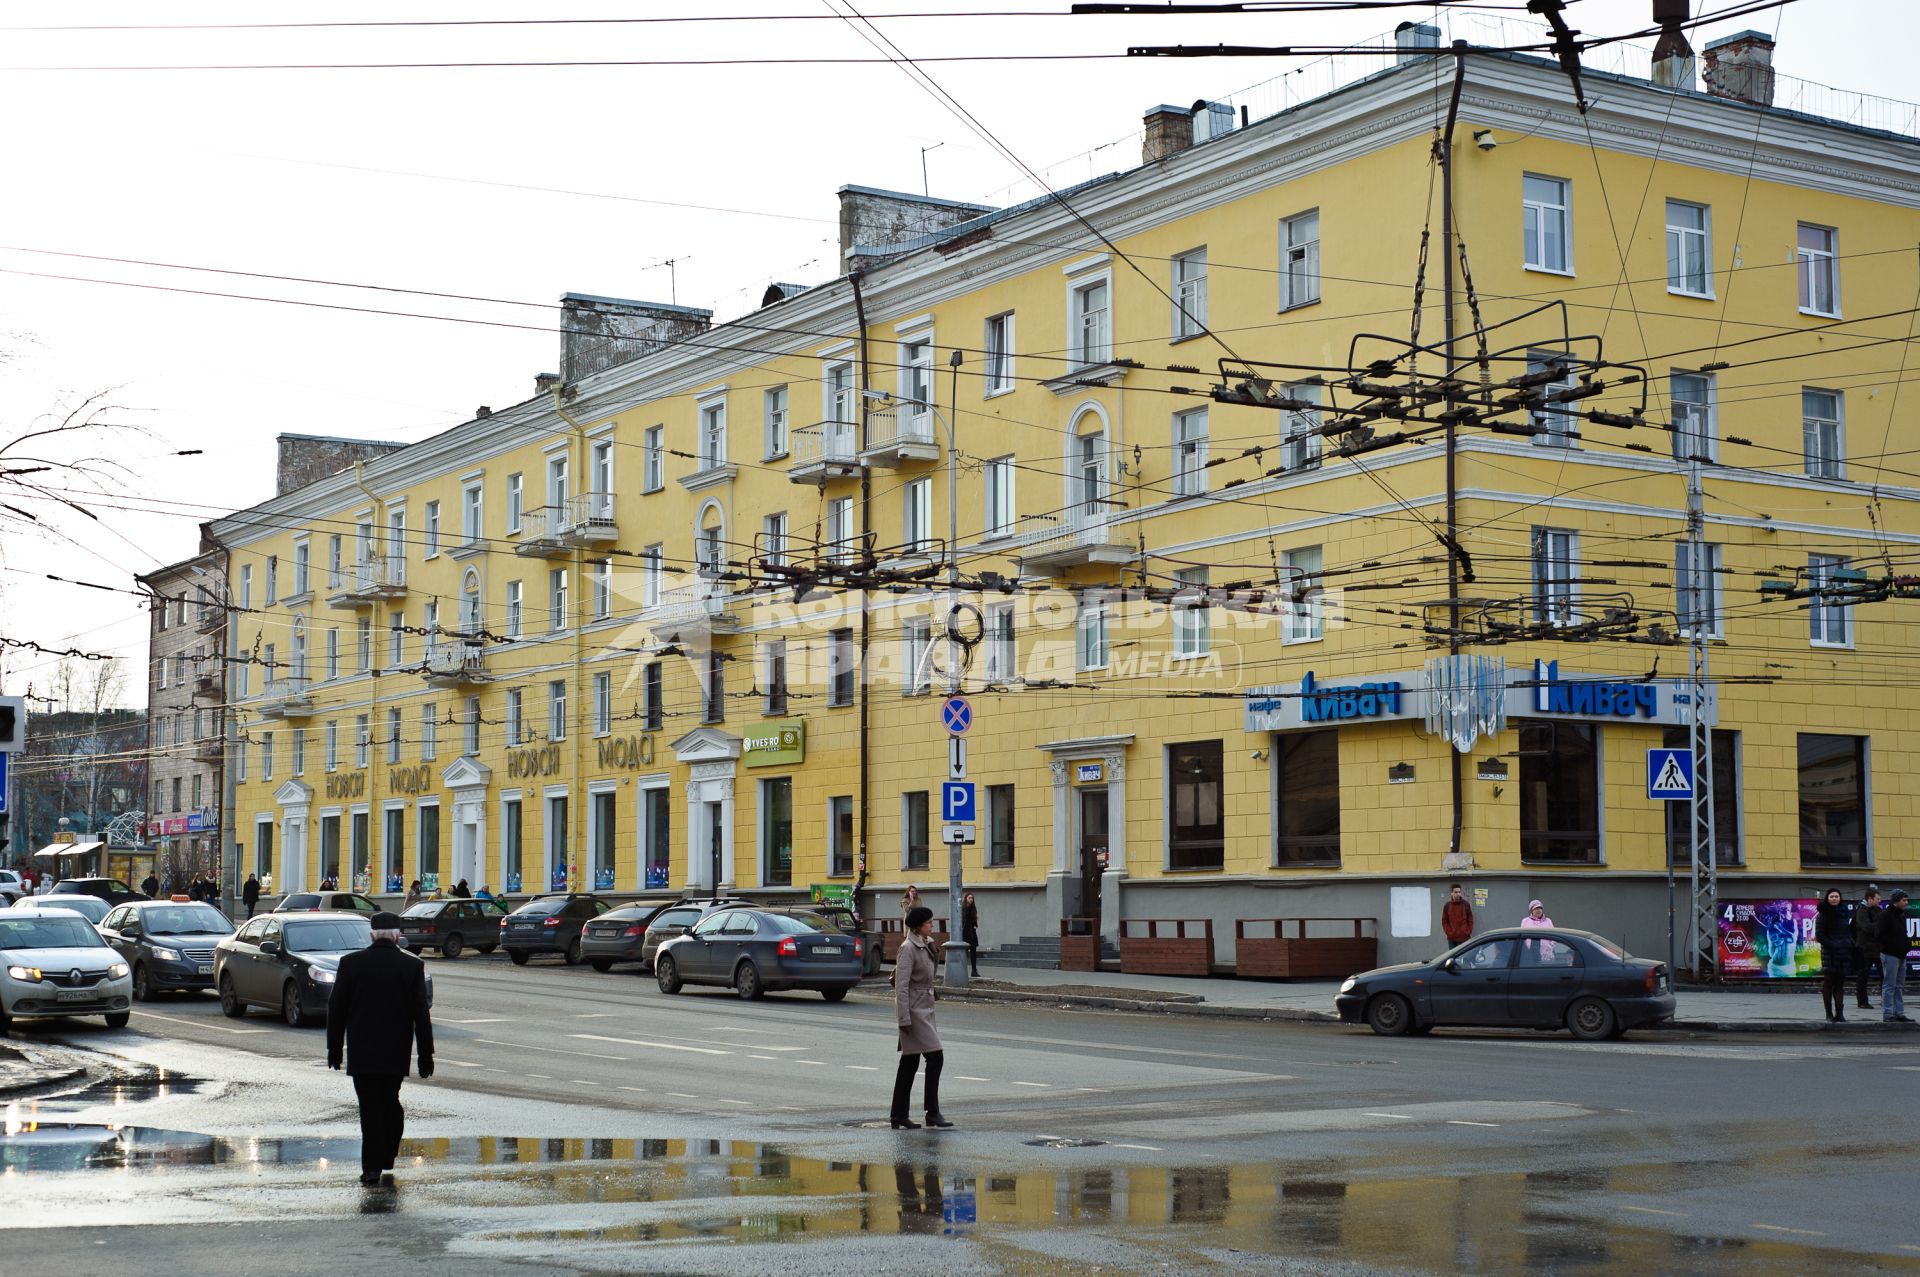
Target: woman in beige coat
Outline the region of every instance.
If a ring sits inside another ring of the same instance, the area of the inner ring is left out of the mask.
[[[917,905],[905,917],[906,934],[897,956],[894,976],[899,1059],[891,1109],[891,1124],[894,1129],[919,1129],[921,1124],[910,1121],[908,1114],[912,1085],[923,1054],[926,1061],[925,1106],[926,1127],[951,1128],[954,1124],[943,1117],[939,1108],[938,1085],[945,1057],[935,1022],[933,983],[936,968],[930,946],[933,918],[932,910]]]

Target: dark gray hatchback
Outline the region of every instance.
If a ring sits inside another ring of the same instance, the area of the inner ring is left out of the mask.
[[[717,911],[700,920],[687,934],[667,940],[655,956],[655,976],[661,991],[673,995],[686,984],[732,986],[742,999],[756,999],[769,990],[805,989],[818,991],[829,1001],[841,1001],[862,978],[864,943],[858,938],[841,934],[829,920],[817,914],[796,910],[781,912],[745,908]]]
[[[588,920],[606,913],[611,907],[608,902],[589,893],[547,896],[531,901],[507,916],[500,928],[500,942],[515,965],[525,965],[533,953],[560,953],[567,965],[577,965],[582,959],[582,933]]]

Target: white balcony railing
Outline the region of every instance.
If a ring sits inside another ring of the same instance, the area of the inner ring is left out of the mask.
[[[866,427],[867,441],[861,452],[862,459],[887,465],[899,460],[932,460],[938,457],[932,410],[925,404],[902,402],[869,413]]]
[[[490,678],[484,645],[462,640],[429,647],[426,651],[423,672],[428,683],[438,687],[487,682]]]
[[[582,543],[603,541],[616,539],[615,494],[610,492],[585,492],[569,498],[564,507],[565,526],[562,534]]]
[[[707,632],[730,633],[739,628],[743,605],[733,593],[728,582],[705,579],[695,580],[663,590],[657,603],[644,609],[641,619],[663,639],[680,632]]]
[[[403,592],[406,588],[406,560],[399,555],[376,554],[358,561],[354,566],[353,593],[362,596],[374,596]]]
[[[1023,546],[1018,553],[1024,564],[1042,568],[1076,566],[1094,563],[1126,563],[1132,552],[1113,527],[1113,513],[1104,507],[1079,505],[1057,514],[1022,515],[1017,528]]]
[[[269,678],[265,683],[259,712],[265,716],[303,715],[311,710],[312,703],[309,693],[309,678],[304,675],[286,675],[276,678]]]
[[[789,477],[795,481],[810,482],[831,470],[854,471],[859,464],[856,446],[857,428],[852,422],[824,421],[792,431],[790,442]]]

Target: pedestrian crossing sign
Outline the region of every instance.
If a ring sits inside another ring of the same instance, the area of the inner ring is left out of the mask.
[[[1694,760],[1690,750],[1654,748],[1647,751],[1648,798],[1659,800],[1687,800],[1694,796]]]

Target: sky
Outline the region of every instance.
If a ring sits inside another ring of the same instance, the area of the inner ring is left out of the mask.
[[[414,441],[532,394],[534,375],[558,367],[555,302],[568,290],[712,308],[717,323],[751,312],[768,282],[821,283],[836,276],[836,188],[848,183],[919,192],[1002,204],[1040,193],[1018,168],[838,15],[858,10],[912,58],[982,56],[923,68],[1017,158],[1056,187],[1137,164],[1141,114],[1157,102],[1246,101],[1257,119],[1353,65],[1313,58],[1007,60],[1044,54],[1113,55],[1139,44],[1354,45],[1435,7],[1279,15],[1067,16],[1068,0],[640,0],[468,0],[464,4],[14,2],[0,15],[0,117],[9,120],[9,193],[0,203],[0,442],[61,417],[96,396],[119,474],[64,483],[82,513],[39,499],[0,513],[0,637],[128,656],[127,702],[143,702],[146,616],[134,596],[48,580],[47,574],[130,590],[134,575],[196,553],[198,522],[273,496],[274,435],[295,432]],[[1920,20],[1913,0],[1798,0],[1694,33],[1694,47],[1748,26],[1777,35],[1779,75],[1888,98],[1911,94],[1910,59]],[[1497,44],[1526,19],[1523,0],[1448,9],[1451,35]],[[1649,0],[1573,0],[1568,22],[1591,36],[1645,27]],[[45,692],[52,658],[0,649],[0,690]],[[498,25],[187,30],[206,23],[440,21],[455,17]],[[327,68],[324,63],[696,62],[702,65]],[[24,30],[160,22],[167,30]],[[779,65],[790,58],[874,58],[870,63]],[[551,22],[634,17],[748,21]],[[1705,17],[1744,0],[1694,0]],[[312,69],[181,70],[211,64]]]

